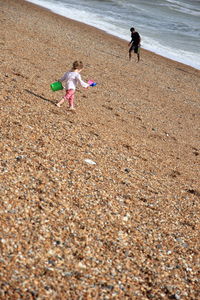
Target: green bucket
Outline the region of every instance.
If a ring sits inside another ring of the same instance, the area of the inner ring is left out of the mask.
[[[50,85],[50,88],[53,90],[51,91],[56,91],[64,89],[63,88],[62,83],[58,81],[53,83]]]

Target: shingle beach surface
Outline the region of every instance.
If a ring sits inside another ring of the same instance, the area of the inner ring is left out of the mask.
[[[155,299],[197,300],[200,294],[199,269],[200,165],[200,71],[143,50],[141,62],[137,63],[134,55],[132,62],[128,61],[128,43],[89,26],[65,18],[21,0],[0,0],[1,14],[0,56],[1,66],[0,94],[1,98],[0,115],[1,128],[0,139],[0,299],[53,299],[57,300],[100,299],[134,299],[138,300]],[[76,59],[83,61],[85,67],[81,74],[84,81],[91,79],[98,83],[89,89],[78,88],[76,92],[76,113],[68,112],[66,103],[60,108],[54,106],[62,96],[62,91],[52,92],[49,85],[64,74]]]

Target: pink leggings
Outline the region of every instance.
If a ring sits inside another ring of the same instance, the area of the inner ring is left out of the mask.
[[[71,107],[73,107],[74,103],[74,98],[75,90],[71,89],[67,90],[66,89],[66,93],[64,97],[65,100],[68,100],[70,108]]]

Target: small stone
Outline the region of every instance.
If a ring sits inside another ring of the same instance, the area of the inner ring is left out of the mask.
[[[16,160],[19,161],[25,158],[25,155],[20,155],[16,157]]]
[[[85,266],[82,262],[79,262],[78,265],[79,268],[81,268],[85,269],[86,268],[86,264]]]
[[[84,161],[89,164],[92,165],[96,165],[96,162],[95,162],[90,159],[85,159]]]

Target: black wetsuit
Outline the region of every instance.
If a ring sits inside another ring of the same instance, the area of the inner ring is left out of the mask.
[[[140,36],[138,32],[135,32],[131,33],[131,46],[129,51],[133,51],[134,49],[134,53],[138,53],[138,49],[140,45]]]

